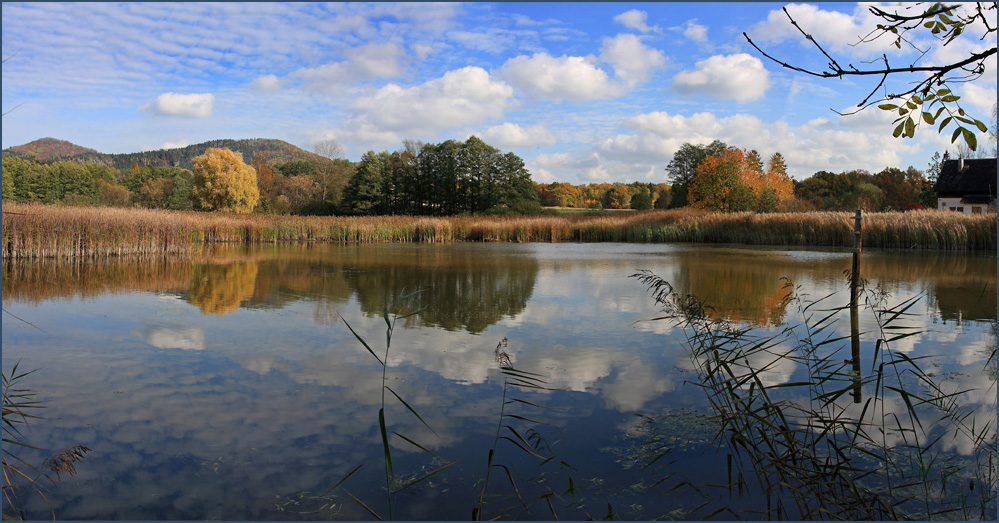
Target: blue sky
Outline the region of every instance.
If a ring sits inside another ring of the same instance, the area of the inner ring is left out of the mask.
[[[833,112],[851,110],[877,83],[869,79],[816,79],[781,68],[756,52],[742,36],[744,30],[771,54],[795,63],[822,70],[826,61],[795,32],[777,3],[400,3],[348,4],[272,3],[2,3],[3,148],[50,136],[104,152],[121,153],[182,146],[217,138],[278,138],[308,150],[318,140],[334,139],[345,147],[347,159],[358,160],[366,150],[397,150],[405,139],[435,142],[477,135],[488,143],[523,157],[536,182],[666,181],[664,168],[683,142],[707,143],[716,138],[734,146],[784,154],[791,174],[800,180],[822,169],[837,172],[861,168],[876,172],[888,166],[925,168],[934,151],[956,150],[947,137],[926,131],[909,140],[891,138],[892,116],[874,108],[844,118]],[[885,43],[850,46],[877,24],[864,4],[788,4],[789,12],[832,54],[856,65],[886,53],[900,64],[916,59],[914,50],[896,51]],[[986,121],[997,97],[995,55],[980,80],[955,87],[966,110]],[[981,31],[970,30],[951,45],[929,52],[920,63],[932,63],[996,45],[995,33],[980,41]]]

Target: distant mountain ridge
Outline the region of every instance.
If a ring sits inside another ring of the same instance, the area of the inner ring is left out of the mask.
[[[103,164],[117,169],[124,174],[134,165],[170,166],[190,169],[192,159],[205,153],[208,148],[226,148],[242,154],[244,161],[249,163],[257,152],[262,152],[265,158],[272,164],[298,160],[317,160],[319,156],[284,141],[275,139],[226,139],[214,140],[178,148],[120,154],[110,154],[79,146],[67,141],[50,138],[44,138],[22,145],[10,147],[2,151],[4,156],[11,155],[43,163],[66,161]]]

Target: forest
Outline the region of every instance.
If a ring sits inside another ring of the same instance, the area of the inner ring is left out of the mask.
[[[357,163],[338,157],[335,142],[329,155],[275,150],[282,142],[274,140],[239,141],[221,140],[201,145],[241,144],[235,152],[254,170],[258,195],[251,210],[258,213],[306,215],[413,215],[436,216],[501,214],[527,215],[572,210],[637,210],[689,208],[728,212],[790,212],[863,209],[869,212],[936,208],[933,186],[943,158],[938,153],[926,169],[888,167],[877,173],[856,169],[839,172],[821,171],[797,182],[790,177],[782,153],[773,151],[765,160],[758,151],[742,149],[716,140],[708,144],[684,143],[664,169],[668,183],[651,182],[570,184],[565,182],[535,183],[520,156],[499,150],[474,136],[463,142],[449,140],[439,143],[405,142],[397,151],[366,152]],[[113,162],[86,163],[81,156],[68,160],[46,162],[4,152],[2,200],[74,206],[134,207],[177,210],[208,210],[213,208],[195,196],[195,177],[190,168],[145,163],[163,156],[162,151],[130,155],[131,167],[118,169]],[[172,164],[190,166],[195,145],[169,153]]]

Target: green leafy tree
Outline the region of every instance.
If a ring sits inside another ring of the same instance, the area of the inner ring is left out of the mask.
[[[604,194],[603,205],[605,209],[625,209],[630,208],[632,196],[630,189],[627,185],[619,184],[614,184],[614,186]]]
[[[344,150],[340,144],[333,140],[324,140],[314,144],[313,150],[320,158],[315,164],[314,178],[321,191],[320,200],[322,204],[329,204],[334,206],[340,203],[345,188],[354,174],[352,164],[343,158]]]
[[[633,184],[634,193],[631,198],[630,207],[635,210],[649,210],[653,208],[653,199],[651,191],[643,184]]]
[[[495,157],[498,167],[497,173],[499,198],[498,202],[490,208],[489,212],[508,210],[518,214],[536,214],[541,212],[537,191],[523,160],[516,154],[509,152]]]
[[[372,150],[364,154],[343,194],[343,207],[348,214],[358,214],[369,215],[385,213],[388,206],[384,196],[383,190],[386,180],[391,156],[388,152],[376,153]]]
[[[660,183],[655,185],[653,190],[654,208],[657,209],[665,209],[669,208],[671,202],[672,192],[671,188],[668,184]]]
[[[192,191],[195,201],[204,210],[248,213],[253,210],[259,198],[255,170],[243,162],[242,156],[228,149],[209,148],[205,154],[192,159],[193,187]]]
[[[306,160],[295,160],[275,165],[274,169],[284,176],[291,176],[312,175],[316,173],[317,169],[316,165],[314,162]]]
[[[183,170],[172,178],[174,182],[174,187],[167,202],[167,208],[173,210],[192,210],[194,206],[193,191],[193,176],[191,171]]]
[[[140,201],[143,206],[150,208],[166,208],[168,204],[170,197],[173,193],[176,183],[173,179],[161,177],[159,178],[150,178],[145,182],[140,190]]]
[[[108,182],[100,178],[97,182],[98,195],[100,204],[112,207],[129,207],[132,203],[132,193],[124,186],[119,184]]]
[[[15,184],[15,177],[13,169],[8,169],[8,163],[7,158],[3,158],[2,181],[2,198],[4,201],[16,199]]]

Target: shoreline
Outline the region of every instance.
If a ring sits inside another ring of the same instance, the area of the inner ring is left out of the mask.
[[[204,246],[227,244],[266,244],[304,242],[349,244],[376,243],[413,243],[544,242],[703,243],[811,247],[853,247],[853,213],[828,211],[795,213],[715,213],[685,209],[605,214],[573,214],[530,216],[384,216],[366,217],[241,214],[125,208],[48,206],[4,202],[2,227],[4,260],[48,258],[100,258],[199,253]],[[975,216],[946,211],[924,210],[900,212],[870,213],[864,216],[864,247],[895,250],[996,251],[997,222],[995,213]]]

